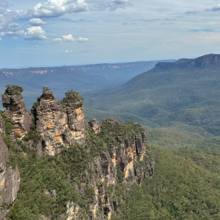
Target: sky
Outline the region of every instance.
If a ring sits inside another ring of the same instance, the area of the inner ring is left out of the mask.
[[[170,59],[189,58],[201,56],[205,54],[214,53],[220,54],[220,1],[214,0],[143,0],[25,0],[0,0],[0,68],[12,68],[46,66],[77,65],[83,64],[106,63],[125,62]]]

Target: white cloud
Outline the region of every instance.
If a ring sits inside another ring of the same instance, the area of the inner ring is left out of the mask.
[[[47,2],[43,4],[41,3],[37,4],[33,9],[27,10],[27,13],[31,15],[33,17],[56,17],[61,16],[67,13],[76,13],[95,10],[104,10],[108,9],[111,10],[115,10],[118,8],[123,8],[126,6],[131,5],[128,0],[87,0],[86,2],[83,0],[48,0]]]
[[[56,17],[61,16],[67,13],[76,13],[88,11],[107,10],[115,10],[118,8],[123,8],[130,4],[128,0],[84,0],[48,0],[44,3],[40,3],[30,9],[26,10],[7,10],[2,14],[0,14],[0,36],[6,36],[4,37],[12,36],[23,35],[25,39],[34,40],[47,40],[53,42],[71,42],[76,41],[80,43],[88,41],[88,39],[80,37],[76,40],[71,34],[63,36],[59,38],[49,38],[45,36],[45,32],[40,26],[48,24],[40,19],[41,18]],[[28,30],[22,30],[19,24],[12,22],[22,18],[30,18],[29,23],[32,27],[26,29]],[[5,0],[0,0],[0,7],[5,7],[9,6]]]
[[[72,50],[68,50],[66,49],[64,53],[72,53]]]
[[[24,35],[25,39],[32,40],[45,40],[48,38],[45,35],[45,31],[40,27],[38,26],[33,27],[27,28],[27,32],[24,33]]]
[[[80,12],[87,11],[89,10],[88,5],[82,0],[48,0],[47,2],[43,4],[39,3],[34,7],[30,9],[26,10],[17,10],[11,11],[13,10],[6,10],[4,14],[0,14],[0,30],[7,28],[7,25],[13,21],[22,18],[31,18],[52,17],[56,17],[61,16],[67,13],[76,13]],[[0,7],[1,5],[5,5],[4,0],[0,0]]]
[[[52,39],[52,41],[53,42],[57,43],[62,42],[62,39],[60,38],[56,38]]]
[[[24,33],[24,31],[22,30],[18,30],[20,31],[13,31],[1,32],[0,35],[5,37],[9,36],[7,37],[13,36],[17,36],[25,34]]]
[[[211,11],[216,12],[220,11],[220,4],[218,4],[215,6],[207,9],[204,11]]]
[[[19,24],[15,23],[12,23],[8,25],[3,32],[0,33],[1,36],[7,37],[16,36],[22,35],[25,33],[23,32],[25,31],[21,30],[21,26]]]
[[[4,30],[5,31],[9,29],[9,26],[11,22],[20,18],[25,17],[25,15],[23,11],[24,10],[15,10],[17,11],[5,10],[7,11],[3,14],[0,14],[0,30]]]
[[[4,0],[0,0],[0,7],[6,8],[7,6],[8,8],[8,3]]]
[[[21,29],[21,26],[19,24],[15,23],[12,23],[8,25],[8,29],[12,31],[17,31]]]
[[[39,17],[54,17],[61,16],[67,13],[76,13],[86,11],[88,10],[88,5],[82,0],[49,0],[44,4],[40,4],[42,3],[37,4],[33,9],[28,10],[28,14],[29,12],[32,16]]]
[[[73,38],[74,37],[70,34],[68,35],[63,35],[62,37],[64,42],[72,42],[76,40],[77,39]]]
[[[83,43],[88,41],[88,38],[84,38],[80,37],[76,40],[78,41],[76,42]]]
[[[47,22],[45,22],[38,18],[34,18],[30,20],[29,23],[30,25],[35,26],[41,26],[47,24]]]
[[[88,41],[88,38],[84,38],[80,37],[76,40],[71,34],[67,35],[63,35],[62,38],[57,38],[51,39],[51,41],[56,43],[63,42],[72,42],[77,41],[79,43],[83,43]]]
[[[107,10],[105,9],[111,10],[115,10],[118,8],[124,8],[129,5],[131,5],[128,0],[87,0],[86,2],[83,0],[48,0],[45,4],[40,3],[38,4],[32,8],[27,10],[13,10],[15,11],[7,10],[4,14],[0,14],[0,30],[5,28],[11,22],[20,18],[39,18],[57,17],[69,13],[76,13],[88,11]],[[6,7],[8,3],[4,0],[0,0],[0,7]],[[30,19],[30,24],[33,25],[37,25],[38,21]]]
[[[2,40],[0,36],[0,42]]]
[[[28,22],[33,26],[40,26],[46,23],[39,19],[42,18],[57,17],[69,13],[76,13],[90,11],[112,10],[116,10],[118,8],[124,8],[131,5],[128,0],[84,0],[47,0],[47,3],[40,3],[33,7],[27,10],[7,10],[2,14],[0,14],[0,31],[8,31],[9,28],[8,25],[13,22],[21,18],[33,18]],[[0,0],[0,7],[7,7],[8,5],[5,0]]]

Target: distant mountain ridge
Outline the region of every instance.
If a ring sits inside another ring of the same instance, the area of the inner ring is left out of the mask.
[[[220,116],[219,112],[220,106],[219,100],[220,94],[220,55],[214,54],[210,54],[194,59],[182,59],[172,63],[167,63],[159,62],[153,69],[136,76],[123,85],[116,86],[107,88],[100,91],[85,94],[84,97],[86,106],[90,108],[105,111],[123,114],[128,113],[142,118],[160,126],[165,126],[172,122],[179,122],[202,127],[207,131],[215,135],[220,135]]]
[[[205,67],[209,65],[220,65],[220,55],[218,54],[210,54],[206,55],[199,57],[195,59],[181,59],[176,61],[172,63],[159,62],[155,67],[158,68],[163,68],[161,69],[168,68],[194,68],[201,68]]]
[[[31,75],[38,74],[42,75],[45,74],[49,74],[57,71],[62,70],[66,72],[79,71],[84,72],[88,72],[89,74],[94,73],[93,70],[96,74],[101,75],[106,75],[105,71],[100,73],[99,71],[108,70],[112,70],[121,69],[119,70],[130,68],[143,68],[144,70],[152,68],[160,61],[140,61],[138,62],[118,63],[106,63],[100,64],[82,65],[70,66],[50,67],[40,67],[20,68],[16,68],[18,69],[12,68],[6,68],[0,69],[0,73],[1,75],[10,76],[23,76],[28,74]],[[171,62],[175,60],[167,60],[167,62]],[[135,75],[135,73],[132,74]]]
[[[0,69],[0,91],[2,94],[5,89],[5,85],[10,84],[21,85],[25,90],[24,96],[28,107],[30,107],[34,100],[36,100],[37,96],[41,90],[42,87],[50,87],[54,92],[58,99],[62,98],[66,90],[71,89],[84,93],[89,91],[103,88],[107,86],[122,84],[129,80],[133,77],[141,73],[153,68],[158,61],[144,61],[140,62],[121,63],[109,64],[97,64],[89,65],[73,66],[51,67],[26,68],[18,69]]]

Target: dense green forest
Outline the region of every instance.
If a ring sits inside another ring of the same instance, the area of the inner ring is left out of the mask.
[[[154,178],[145,180],[141,186],[136,186],[128,196],[125,202],[121,204],[121,212],[112,219],[117,220],[122,219],[131,220],[136,219],[141,220],[150,219],[148,220],[173,219],[179,219],[177,220],[190,219],[216,219],[216,220],[220,218],[220,178],[219,174],[220,162],[220,156],[219,152],[206,151],[206,152],[191,148],[182,148],[176,151],[165,150],[159,147],[153,146],[149,146],[149,147],[156,157],[156,164]]]
[[[86,107],[106,112],[110,117],[110,113],[119,113],[122,120],[127,121],[127,114],[138,116],[138,118],[133,117],[134,121],[139,121],[142,117],[143,125],[153,128],[157,127],[167,127],[172,122],[180,122],[188,125],[197,126],[216,136],[220,135],[220,103],[218,98],[220,97],[220,82],[219,78],[220,70],[220,63],[215,60],[219,59],[220,55],[209,54],[192,60],[183,59],[172,63],[159,63],[152,69],[133,78],[125,84],[118,86],[114,86],[97,91],[91,92],[84,95],[85,103]],[[93,111],[94,117],[98,117],[98,112]]]

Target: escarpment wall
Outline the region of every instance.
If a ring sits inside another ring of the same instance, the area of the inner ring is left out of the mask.
[[[86,181],[90,183],[88,185],[94,189],[94,194],[93,203],[89,206],[92,214],[91,219],[98,220],[111,219],[112,215],[116,214],[120,208],[119,203],[126,198],[126,194],[131,190],[134,185],[141,184],[144,179],[153,177],[154,169],[154,159],[146,156],[146,135],[143,129],[133,134],[129,134],[126,138],[126,135],[122,137],[117,132],[120,123],[113,119],[106,119],[100,123],[93,119],[89,124],[92,128],[94,133],[99,136],[103,136],[107,132],[105,128],[108,127],[108,135],[112,135],[114,139],[112,143],[108,143],[106,151],[100,152],[100,156],[96,157],[89,167],[90,170],[93,170],[93,174],[86,171],[81,182]],[[82,194],[83,196],[83,190],[78,190]],[[71,218],[75,220],[80,218]],[[83,219],[87,219],[85,215]],[[96,131],[98,127],[99,132]],[[80,214],[80,207],[78,211]]]

